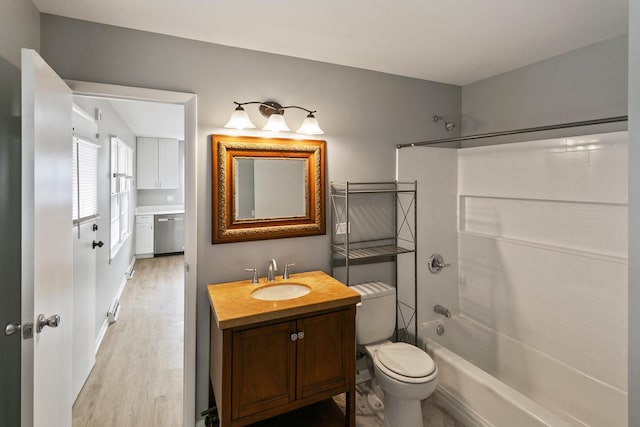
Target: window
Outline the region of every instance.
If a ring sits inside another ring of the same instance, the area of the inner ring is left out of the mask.
[[[110,258],[113,259],[131,234],[130,213],[130,208],[132,195],[133,163],[133,152],[129,146],[117,137],[113,136],[111,140],[110,165],[110,189],[111,193],[110,200]]]
[[[98,199],[97,195],[98,181],[98,151],[100,147],[95,143],[78,136],[74,135],[72,141],[72,174],[73,196],[73,222],[74,226],[88,221],[92,221],[99,217],[98,210]]]

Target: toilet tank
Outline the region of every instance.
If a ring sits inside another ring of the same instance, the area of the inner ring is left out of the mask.
[[[364,345],[388,339],[394,334],[396,310],[396,288],[382,282],[372,282],[351,286],[352,289],[361,294],[361,305],[357,307],[356,314],[356,339],[358,344]]]

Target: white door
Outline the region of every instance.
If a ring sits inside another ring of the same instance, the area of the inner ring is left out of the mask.
[[[22,340],[21,371],[21,426],[72,426],[72,395],[71,386],[73,273],[72,256],[71,144],[71,130],[72,92],[34,50],[22,49],[22,207],[21,242],[22,325],[33,322],[33,338]],[[38,318],[41,314],[50,321],[37,333]],[[55,315],[61,320],[56,328]]]
[[[96,122],[91,115],[74,104],[73,109],[72,124],[74,137],[72,144],[75,154],[73,158],[73,229],[72,233],[73,245],[73,314],[72,385],[72,397],[75,401],[95,363],[96,341],[95,325],[96,289],[96,250],[102,250],[103,243],[96,241],[97,225],[95,221],[98,215],[98,155],[99,147],[95,138],[98,131]]]
[[[95,364],[96,338],[95,330],[96,258],[97,246],[94,250],[93,243],[97,234],[93,228],[95,221],[73,226],[72,236],[73,240],[73,313],[74,317],[73,326],[72,377],[72,398],[74,402]],[[105,248],[101,250],[109,250]]]

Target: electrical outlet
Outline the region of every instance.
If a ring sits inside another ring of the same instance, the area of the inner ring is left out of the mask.
[[[171,202],[172,201],[174,200],[174,196],[170,195],[167,196],[167,201]]]
[[[343,235],[347,233],[347,232],[350,233],[350,223],[349,223],[347,228],[347,223],[340,223],[336,224],[336,235]]]

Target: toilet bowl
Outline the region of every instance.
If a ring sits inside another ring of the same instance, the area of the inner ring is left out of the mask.
[[[364,346],[373,370],[373,375],[382,390],[384,407],[384,422],[386,427],[423,427],[421,401],[433,393],[437,385],[437,367],[429,355],[420,348],[401,342],[394,343],[387,340],[393,335],[395,329],[396,289],[386,284],[376,282],[352,286],[362,297],[362,305],[358,308],[356,316],[356,337],[358,344]]]
[[[421,349],[405,343],[388,343],[365,347],[373,362],[374,375],[383,393],[385,427],[423,427],[421,401],[431,395],[437,386],[437,367],[428,354]]]

